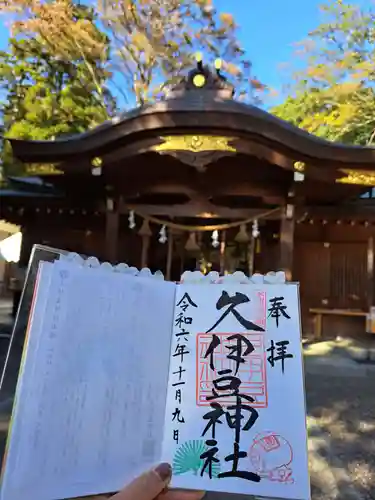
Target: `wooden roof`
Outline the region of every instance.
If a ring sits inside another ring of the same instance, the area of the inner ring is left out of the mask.
[[[370,147],[350,146],[333,143],[317,137],[254,106],[222,97],[219,93],[197,89],[173,95],[161,102],[145,106],[123,113],[87,132],[66,138],[61,138],[51,141],[39,141],[16,139],[10,139],[14,155],[23,162],[60,162],[72,160],[78,156],[91,158],[105,154],[116,148],[132,145],[147,138],[158,138],[164,136],[188,134],[218,136],[238,139],[237,144],[241,141],[248,142],[248,147],[244,144],[239,144],[241,150],[251,153],[253,144],[264,145],[264,150],[270,153],[278,153],[294,161],[302,161],[309,164],[332,167],[367,169],[375,169],[375,149]]]
[[[266,152],[283,154],[294,161],[301,161],[314,165],[338,166],[349,168],[371,169],[375,167],[375,149],[370,147],[349,146],[330,142],[317,137],[254,106],[233,99],[234,89],[219,72],[215,75],[206,67],[201,66],[193,71],[181,83],[174,87],[167,98],[154,104],[142,106],[119,115],[88,132],[50,141],[39,141],[10,139],[15,156],[25,162],[62,162],[74,159],[77,155],[92,158],[129,144],[134,144],[147,138],[157,138],[168,135],[180,135],[184,134],[220,136],[239,139],[248,143],[248,147],[240,144],[240,150],[250,153],[253,144],[263,145]],[[194,84],[197,75],[203,75],[205,83],[201,87]]]
[[[71,195],[104,198],[108,192],[121,196],[127,205],[138,204],[146,206],[149,213],[160,213],[161,207],[168,212],[168,206],[180,207],[182,215],[189,204],[188,213],[213,212],[212,208],[223,206],[239,209],[267,207],[283,204],[293,184],[294,194],[307,204],[314,205],[330,204],[358,196],[375,183],[375,149],[335,144],[314,136],[256,107],[233,100],[233,90],[220,73],[215,74],[199,64],[197,70],[193,71],[160,102],[140,107],[117,116],[88,132],[51,141],[35,141],[10,139],[14,155],[23,162],[34,164],[57,164],[60,175],[47,175],[46,179],[62,191]],[[304,182],[294,183],[295,171],[305,176]],[[204,86],[196,86],[196,75],[203,76]],[[100,177],[92,176],[94,167],[100,170]]]

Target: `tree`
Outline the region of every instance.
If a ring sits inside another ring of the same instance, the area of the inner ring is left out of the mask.
[[[212,0],[91,0],[91,7],[95,7],[105,31],[109,34],[111,50],[111,68],[113,77],[111,81],[128,105],[141,104],[154,99],[195,65],[194,55],[196,51],[201,51],[207,59],[223,58],[223,70],[232,76],[239,95],[256,103],[266,87],[252,75],[252,67],[237,39],[237,26],[231,14],[220,13],[213,7]],[[86,24],[72,22],[71,7],[72,0],[54,0],[43,3],[37,0],[0,0],[0,9],[13,13],[16,25],[20,29],[39,33],[47,41],[54,52],[64,58],[70,57],[70,53],[84,54],[86,58],[91,53],[100,54],[103,49],[97,40],[96,33]]]
[[[0,11],[11,15],[13,38],[10,43],[11,55],[3,54],[3,68],[0,72],[0,85],[9,86],[8,99],[4,109],[4,128],[11,136],[44,139],[87,129],[105,120],[113,107],[110,89],[123,97],[130,107],[149,102],[159,97],[195,64],[194,55],[198,49],[208,59],[223,58],[223,71],[231,75],[238,94],[252,102],[259,102],[259,95],[267,88],[251,75],[251,66],[237,40],[237,27],[232,15],[215,11],[211,0],[98,0],[97,6],[88,0],[84,6],[72,0],[11,0],[0,0]]]
[[[138,104],[154,99],[195,65],[194,55],[199,50],[208,59],[223,58],[223,70],[233,76],[238,94],[253,102],[266,87],[255,78],[251,78],[251,65],[237,39],[237,26],[232,15],[218,12],[213,6],[212,0],[102,0],[99,6],[104,24],[110,33],[114,49],[113,54],[113,65],[122,74],[128,94],[135,94]]]
[[[293,75],[295,84],[290,95],[284,103],[274,108],[272,112],[278,116],[317,135],[330,140],[363,145],[373,143],[375,134],[375,95],[374,90],[375,68],[375,11],[373,7],[365,9],[355,5],[348,4],[341,0],[333,0],[320,8],[327,19],[317,29],[310,33],[307,40],[300,44],[300,50],[305,62],[303,69]]]
[[[81,52],[79,45],[80,41],[79,37],[65,37],[57,50],[52,44],[49,36],[45,37],[41,25],[35,26],[35,19],[31,16],[27,23],[15,22],[13,26],[13,36],[10,40],[8,50],[0,53],[0,87],[5,95],[2,107],[2,135],[9,137],[35,139],[50,139],[66,134],[82,132],[101,123],[112,114],[115,108],[115,101],[106,86],[109,73],[106,67],[108,60],[108,38],[94,26],[95,17],[92,9],[72,4],[71,17],[77,24],[82,23],[90,30],[91,48]],[[2,159],[4,170],[8,175],[21,173],[23,168],[20,164],[15,163],[8,145],[6,141],[2,149]],[[92,48],[94,40],[98,40],[96,50]]]

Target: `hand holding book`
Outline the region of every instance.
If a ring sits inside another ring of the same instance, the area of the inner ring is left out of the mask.
[[[201,500],[205,493],[200,491],[174,490],[167,491],[172,475],[172,469],[170,465],[166,463],[161,463],[156,467],[140,475],[122,490],[111,498],[110,500],[191,500]]]
[[[73,260],[62,254],[59,260],[40,258],[30,311],[23,356],[2,473],[0,500],[47,500],[74,498],[118,491],[126,484],[130,485],[112,498],[118,500],[200,500],[202,490],[298,500],[310,500],[309,488],[298,283],[285,283],[285,277],[276,273],[246,277],[241,273],[222,277],[184,272],[180,283],[167,282],[146,268],[140,271],[122,264],[114,267],[93,258]],[[158,480],[153,464],[170,463],[174,469],[170,492],[165,487],[170,481]]]

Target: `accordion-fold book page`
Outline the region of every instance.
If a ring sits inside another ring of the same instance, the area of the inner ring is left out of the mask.
[[[37,276],[2,473],[0,500],[56,500],[118,491],[140,473],[162,461],[170,462],[174,471],[171,487],[299,500],[310,500],[303,366],[298,283],[286,283],[283,272],[247,277],[242,273],[221,277],[215,273],[184,272],[180,283],[166,282],[161,273],[152,274],[148,269],[138,270],[122,264],[115,266],[69,254],[53,262],[40,262]]]

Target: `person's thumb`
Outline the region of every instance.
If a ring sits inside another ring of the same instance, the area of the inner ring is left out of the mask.
[[[161,463],[156,467],[145,473],[135,479],[121,491],[111,498],[113,500],[154,500],[168,485],[170,481],[172,473],[172,467],[167,463]]]

